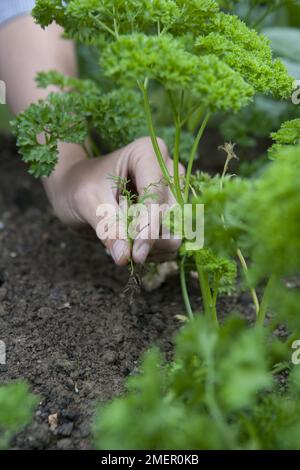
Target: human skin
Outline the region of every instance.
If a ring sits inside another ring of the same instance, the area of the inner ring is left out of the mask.
[[[49,178],[43,178],[43,185],[55,213],[65,225],[81,232],[91,232],[96,239],[97,234],[96,230],[100,220],[96,213],[100,204],[110,204],[118,210],[118,192],[111,180],[111,176],[128,178],[133,182],[138,194],[143,194],[145,189],[152,186],[157,194],[156,203],[172,205],[174,200],[165,184],[149,137],[144,137],[108,155],[89,160],[80,146],[64,143],[59,145],[59,163]],[[38,89],[35,83],[35,76],[39,71],[56,70],[70,76],[77,76],[76,56],[73,42],[61,38],[62,29],[55,23],[44,30],[34,23],[30,15],[14,19],[0,28],[0,64],[1,78],[6,83],[8,104],[15,115],[21,112],[30,104],[46,97],[50,90]],[[148,227],[145,235],[145,228],[141,223],[141,231],[136,237],[132,245],[123,237],[120,229],[114,238],[105,238],[98,233],[98,237],[110,252],[116,264],[126,265],[130,257],[137,263],[144,263],[150,254],[160,261],[172,258],[179,246],[179,240],[155,240],[150,236],[158,227]],[[165,144],[159,139],[159,145],[168,168],[172,175],[172,162]],[[149,224],[159,225],[159,219],[153,218]]]

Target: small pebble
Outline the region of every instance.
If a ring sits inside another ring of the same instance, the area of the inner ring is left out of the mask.
[[[56,429],[58,426],[58,413],[53,413],[48,416],[48,423],[52,431]]]
[[[5,229],[5,225],[3,221],[0,220],[0,231],[4,230]]]
[[[70,309],[71,307],[70,303],[68,302],[67,302],[62,305],[63,306],[58,307],[58,310]]]

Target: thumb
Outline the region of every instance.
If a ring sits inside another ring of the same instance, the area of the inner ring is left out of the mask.
[[[82,216],[90,225],[94,230],[98,238],[102,242],[113,258],[116,264],[122,266],[128,264],[131,253],[130,245],[127,236],[126,224],[122,216],[122,212],[109,186],[104,184],[101,189],[101,194],[90,191],[85,193],[83,209],[81,210]],[[102,202],[105,195],[105,203]]]
[[[102,242],[112,256],[116,264],[122,266],[127,265],[131,254],[130,244],[128,240],[126,226],[126,220],[124,220],[120,206],[112,199],[110,203],[100,204],[98,206],[96,212],[97,223],[95,229],[97,236]]]
[[[139,197],[140,206],[137,221],[137,233],[134,241],[132,253],[133,259],[136,263],[144,263],[148,256],[156,240],[159,240],[162,212],[164,211],[163,204],[167,199],[167,186],[165,182],[152,145],[150,138],[143,138],[134,142],[134,147],[131,153],[130,172],[131,176],[134,181]],[[170,159],[166,145],[160,138],[158,140],[161,152],[166,162]]]

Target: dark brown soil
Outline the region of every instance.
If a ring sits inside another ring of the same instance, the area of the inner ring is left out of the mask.
[[[7,344],[7,365],[0,368],[0,384],[24,377],[29,382],[34,393],[40,395],[40,405],[29,428],[14,439],[13,448],[30,449],[87,449],[91,447],[90,424],[95,404],[107,400],[121,392],[126,377],[135,370],[141,353],[155,342],[169,356],[172,350],[172,335],[180,325],[175,316],[184,312],[180,291],[179,281],[176,276],[155,292],[136,294],[131,305],[124,289],[128,280],[128,270],[115,267],[99,244],[80,239],[61,225],[52,214],[40,184],[27,175],[24,167],[17,156],[12,141],[0,138],[0,338]],[[230,311],[242,310],[251,316],[251,309],[248,294],[242,293],[237,297],[228,298],[220,301],[220,311],[224,314]],[[191,280],[192,301],[196,310],[201,308],[196,282]],[[51,430],[48,423],[48,416],[58,412],[59,425],[55,430]]]

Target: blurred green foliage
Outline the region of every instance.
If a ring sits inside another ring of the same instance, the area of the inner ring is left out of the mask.
[[[9,123],[11,119],[11,115],[7,106],[5,105],[0,105],[0,132],[9,133],[10,129]]]
[[[38,399],[30,394],[28,385],[23,382],[14,382],[10,384],[0,386],[0,450],[8,447],[11,440],[16,433],[24,429],[31,421],[34,409],[38,403]]]
[[[123,396],[99,407],[94,424],[95,447],[99,449],[254,449],[291,450],[300,449],[299,419],[300,403],[300,367],[292,364],[292,342],[300,335],[300,317],[299,313],[300,293],[298,285],[300,252],[299,238],[300,228],[300,145],[294,145],[293,131],[297,127],[294,122],[284,124],[275,136],[279,141],[291,144],[277,150],[277,157],[267,165],[259,177],[253,180],[215,176],[199,173],[192,180],[195,200],[206,203],[206,244],[209,248],[198,252],[196,263],[202,264],[213,285],[217,277],[234,283],[234,266],[231,261],[237,246],[241,247],[251,261],[249,280],[253,285],[267,278],[271,278],[262,300],[262,309],[267,297],[273,310],[273,318],[264,329],[261,323],[251,327],[237,315],[230,315],[218,331],[208,317],[197,317],[188,323],[176,337],[174,359],[166,364],[156,348],[148,352],[142,362],[139,373],[129,379]],[[293,333],[279,340],[273,332],[278,322],[283,322]],[[281,388],[279,379],[284,370],[285,384]],[[221,263],[216,253],[226,256]]]
[[[94,423],[95,448],[100,449],[169,449],[211,449],[300,449],[300,444],[298,415],[300,410],[300,369],[296,367],[291,371],[288,388],[289,393],[282,394],[276,378],[271,371],[276,362],[289,359],[287,346],[274,338],[268,338],[261,328],[249,328],[238,316],[232,316],[226,320],[221,331],[217,332],[204,318],[198,318],[184,327],[175,340],[175,357],[172,363],[166,364],[157,349],[153,349],[144,356],[138,375],[128,378],[125,395],[99,407]]]

